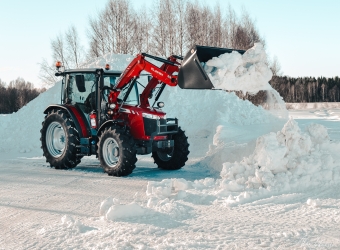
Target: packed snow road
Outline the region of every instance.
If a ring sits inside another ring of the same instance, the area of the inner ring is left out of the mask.
[[[232,204],[223,199],[217,199],[209,188],[214,189],[214,178],[219,178],[217,173],[206,167],[205,158],[194,155],[183,169],[176,171],[164,171],[157,169],[149,156],[139,157],[135,171],[129,177],[123,178],[110,177],[103,173],[96,158],[85,158],[77,168],[67,171],[51,169],[42,157],[33,157],[26,154],[2,154],[0,165],[0,249],[263,249],[340,249],[340,243],[340,183],[335,183],[311,188],[301,192],[284,192],[266,197],[260,197],[252,201]],[[245,145],[254,145],[254,141],[264,130],[270,132],[269,128],[258,125],[251,128],[243,127],[245,134],[238,136],[233,132],[228,135],[234,146],[229,145],[238,155],[233,157],[238,161],[252,150]],[[318,116],[318,111],[296,110],[289,113],[297,119],[301,127],[311,122],[323,123],[328,128],[330,140],[339,140],[340,128],[338,119],[327,120]],[[165,179],[173,178],[179,182],[171,188],[180,190],[166,199],[157,200],[156,205],[150,205],[154,196],[147,195],[148,188],[165,188]],[[100,203],[109,197],[119,200],[121,205],[115,205],[116,216],[99,216]],[[188,183],[192,182],[202,186],[201,191],[192,192],[188,189],[182,192],[180,187]],[[118,208],[124,209],[119,215]]]

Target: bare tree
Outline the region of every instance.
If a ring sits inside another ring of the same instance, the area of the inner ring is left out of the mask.
[[[90,18],[90,29],[88,32],[90,43],[89,56],[102,56],[108,53],[133,53],[137,50],[134,44],[137,25],[138,22],[135,11],[131,7],[129,0],[110,0],[103,11],[99,13],[97,18]]]
[[[60,61],[65,68],[79,68],[82,63],[84,59],[82,45],[81,47],[80,41],[77,30],[76,30],[75,26],[71,26],[65,33],[65,35],[60,34],[56,36],[56,38],[51,40],[51,45],[53,62],[49,63],[45,58],[43,60],[40,64],[40,72],[39,77],[45,84],[50,85],[54,84],[58,80],[55,76],[55,65],[54,67],[56,61]]]
[[[175,53],[179,55],[184,55],[188,46],[191,46],[186,43],[185,21],[185,7],[188,1],[184,0],[175,0],[174,3],[175,12],[176,16],[175,21],[175,25],[176,33],[175,31],[176,39],[176,46]]]
[[[189,1],[186,7],[186,20],[185,18],[186,26],[186,30],[187,36],[186,41],[189,46],[191,46],[194,44],[198,44],[202,45],[203,40],[201,36],[202,35],[201,26],[201,14],[200,7],[197,0],[195,4],[190,2]]]
[[[70,64],[72,68],[73,67],[79,68],[80,64],[83,60],[83,50],[80,44],[79,38],[77,30],[73,24],[66,32],[65,34],[66,44],[67,57],[68,64]]]
[[[134,33],[132,28],[134,20],[133,21],[134,13],[128,0],[110,0],[107,7],[106,11],[104,12],[107,23],[111,32],[112,48],[112,52],[119,53],[128,53],[133,51],[132,47],[132,43]]]
[[[166,22],[166,18],[170,18],[164,10],[164,5],[162,0],[159,0],[155,5],[155,16],[153,22],[153,28],[154,26],[152,38],[154,42],[154,46],[151,50],[152,53],[155,53],[162,56],[167,56],[167,35]]]
[[[39,77],[42,81],[44,83],[48,86],[50,86],[52,85],[58,80],[56,76],[55,75],[55,67],[53,63],[51,64],[44,58],[42,62],[42,63],[38,64],[40,65],[40,72]]]
[[[211,46],[220,47],[222,47],[223,46],[222,41],[222,34],[223,32],[222,27],[223,19],[221,11],[220,6],[218,3],[215,7],[213,15],[214,15],[214,18],[212,18],[212,24],[211,31],[212,31],[211,35],[212,37],[211,42]]]
[[[269,66],[272,72],[273,76],[280,76],[284,73],[281,70],[281,66],[278,60],[277,56],[274,56],[272,60],[270,61]]]
[[[90,30],[88,31],[88,35],[90,43],[90,49],[89,56],[90,58],[102,56],[111,51],[111,49],[114,45],[114,43],[111,32],[106,24],[106,17],[104,12],[97,14],[100,16],[96,19],[94,18],[90,18]]]
[[[69,68],[68,62],[68,58],[64,41],[64,36],[61,34],[60,34],[56,36],[56,38],[51,40],[51,45],[53,56],[53,60],[56,61],[61,61],[62,64],[67,68]]]
[[[133,29],[135,32],[133,37],[134,39],[132,43],[132,45],[135,49],[137,54],[138,53],[145,52],[149,52],[152,38],[151,39],[152,30],[150,30],[152,27],[152,23],[146,10],[146,8],[142,8],[142,10],[136,14],[136,15],[133,21]]]

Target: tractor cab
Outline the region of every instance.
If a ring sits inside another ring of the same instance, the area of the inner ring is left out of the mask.
[[[96,101],[97,91],[100,89],[104,89],[98,101],[108,101],[107,97],[109,94],[109,88],[112,89],[115,85],[122,72],[120,71],[108,71],[100,72],[101,69],[78,69],[74,70],[68,70],[63,72],[62,91],[61,96],[62,94],[61,103],[64,104],[69,104],[78,105],[86,114],[96,109]],[[140,105],[139,95],[143,90],[150,79],[149,74],[141,74],[139,79],[134,84],[132,89],[126,99],[124,104],[135,105]],[[128,88],[126,87],[121,90],[117,100],[122,101],[127,92]]]
[[[76,69],[74,70],[67,70],[62,72],[63,78],[62,84],[61,103],[64,104],[70,104],[78,106],[83,112],[88,114],[91,112],[96,110],[98,101],[100,102],[102,98],[97,99],[98,95],[99,86],[101,86],[101,82],[105,86],[109,87],[115,85],[116,79],[120,77],[121,71],[111,71],[104,74],[101,69]]]
[[[116,84],[122,72],[121,71],[107,70],[92,68],[94,69],[78,69],[66,70],[59,73],[62,77],[63,75],[61,94],[61,104],[66,105],[73,106],[80,111],[87,119],[90,123],[89,117],[91,113],[101,113],[101,119],[98,123],[98,126],[106,120],[105,113],[108,106],[108,96]],[[149,81],[149,75],[145,74],[141,74],[139,79],[134,84],[132,89],[126,97],[128,89],[127,87],[121,89],[117,99],[119,105],[124,99],[124,105],[137,106],[140,104],[140,93]]]

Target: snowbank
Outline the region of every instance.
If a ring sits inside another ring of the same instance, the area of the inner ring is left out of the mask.
[[[0,145],[0,152],[10,152],[10,151],[18,153],[30,153],[36,156],[40,156],[42,155],[40,139],[40,129],[45,116],[43,112],[50,104],[60,103],[61,83],[57,82],[54,86],[43,93],[23,107],[15,113],[8,115],[4,115],[0,116],[0,137],[2,138],[2,142]]]
[[[179,88],[166,88],[161,98],[165,105],[164,109],[169,117],[177,117],[181,126],[185,131],[188,136],[190,145],[191,157],[195,156],[197,157],[206,155],[206,159],[201,163],[213,170],[221,171],[223,163],[228,159],[239,160],[251,153],[255,146],[255,142],[257,135],[261,135],[273,131],[279,131],[288,118],[288,113],[283,100],[276,91],[272,89],[268,82],[272,76],[270,69],[265,65],[266,57],[262,44],[255,44],[255,46],[242,55],[237,52],[223,54],[208,61],[204,67],[216,88],[222,88],[218,90],[183,90]],[[267,102],[264,109],[262,106],[256,106],[247,100],[243,100],[237,97],[234,92],[228,92],[225,90],[241,90],[245,92],[255,93],[262,89],[267,89]],[[230,140],[231,134],[247,137],[244,145],[236,145]],[[257,125],[259,124],[272,124],[272,126],[264,126],[254,133],[254,128],[250,125]]]
[[[292,191],[296,192],[306,190],[319,185],[327,185],[340,180],[340,158],[337,156],[340,149],[340,143],[330,141],[325,127],[318,124],[312,124],[306,127],[305,132],[301,131],[296,122],[291,119],[285,125],[282,130],[276,133],[270,133],[262,136],[257,139],[255,151],[249,156],[238,162],[224,162],[221,174],[221,179],[213,179],[209,178],[192,182],[181,179],[171,179],[160,182],[148,182],[147,195],[159,199],[167,199],[170,197],[174,200],[178,199],[187,200],[195,203],[204,201],[207,202],[214,202],[218,204],[222,203],[226,205],[236,204],[274,195]],[[306,203],[311,206],[317,206],[318,202],[310,200]]]
[[[123,218],[127,218],[132,217],[144,215],[146,212],[146,210],[136,203],[125,204],[121,204],[119,200],[114,198],[109,197],[102,202],[100,206],[100,210],[99,212],[100,216],[104,216],[106,220],[112,220],[112,221]]]

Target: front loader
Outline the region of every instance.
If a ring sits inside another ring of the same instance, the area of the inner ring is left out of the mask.
[[[181,89],[215,89],[202,66],[206,61],[225,53],[230,53],[235,50],[229,49],[194,45],[184,58],[173,55],[166,59],[143,53],[137,55],[123,72],[109,70],[109,65],[104,69],[100,68],[61,70],[61,66],[58,61],[56,76],[62,76],[62,83],[61,104],[49,105],[44,112],[46,116],[41,128],[41,141],[44,156],[49,164],[57,169],[68,169],[76,167],[84,156],[96,155],[104,171],[110,175],[117,176],[126,176],[133,172],[137,160],[136,155],[151,154],[158,167],[167,170],[176,170],[184,166],[189,154],[189,145],[187,139],[176,118],[167,118],[162,109],[164,102],[158,102],[160,96],[167,85],[173,87],[178,85]],[[149,57],[163,64],[159,67],[148,61]],[[245,52],[238,50],[241,54]]]

